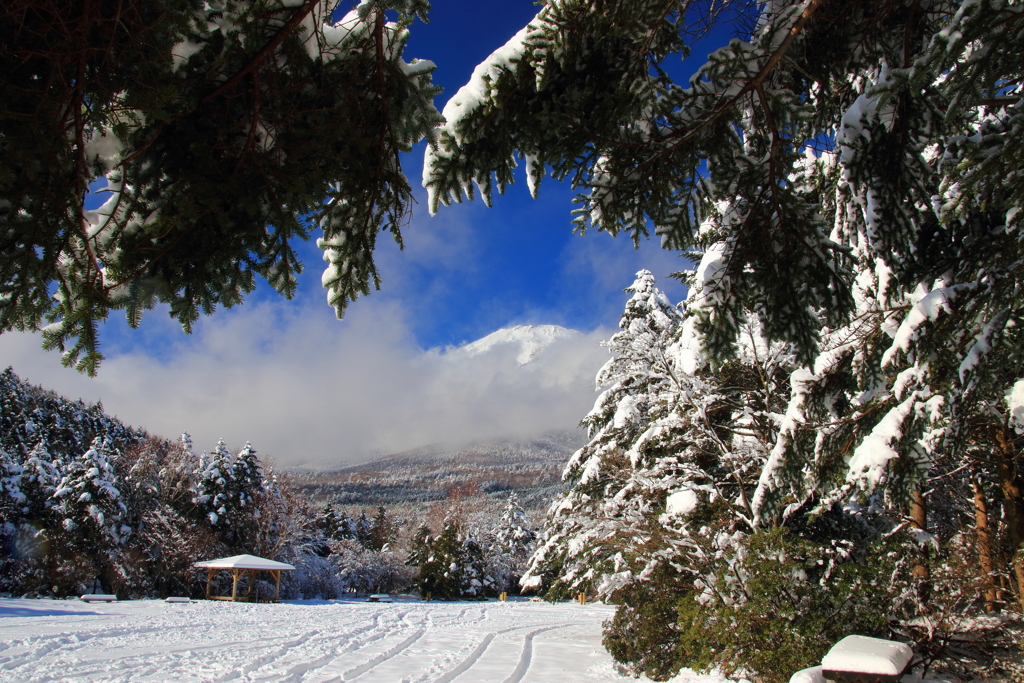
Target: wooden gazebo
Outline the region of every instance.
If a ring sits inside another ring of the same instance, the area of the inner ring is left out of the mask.
[[[207,570],[208,576],[206,594],[207,599],[216,600],[241,601],[253,602],[256,597],[253,592],[257,572],[264,571],[269,572],[275,580],[275,590],[274,601],[277,602],[279,598],[281,571],[294,571],[295,567],[289,564],[245,554],[236,556],[194,563],[193,567]],[[215,596],[211,594],[211,580],[218,571],[231,571],[233,579],[231,596]],[[239,578],[248,575],[249,580],[247,592],[243,595],[238,595],[238,588]]]

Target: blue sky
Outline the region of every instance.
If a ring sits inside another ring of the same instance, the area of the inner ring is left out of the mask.
[[[355,303],[350,310],[398,299],[409,308],[408,324],[417,344],[424,349],[467,343],[511,324],[550,323],[583,330],[615,325],[623,303],[622,291],[639,267],[651,268],[674,300],[682,299],[685,289],[663,276],[688,266],[685,261],[660,250],[655,240],[648,241],[637,254],[628,238],[614,239],[603,233],[573,234],[571,220],[573,189],[546,178],[537,201],[529,197],[524,176],[488,209],[479,201],[440,209],[437,217],[428,216],[425,191],[420,187],[425,141],[402,158],[403,169],[417,192],[412,224],[403,231],[408,249],[399,253],[389,234],[379,236],[377,256],[383,278],[382,289]],[[433,5],[429,24],[416,23],[412,27],[404,58],[427,58],[438,64],[432,79],[445,90],[434,100],[438,110],[469,78],[476,65],[515,34],[539,9],[529,0],[510,0],[494,5],[458,0],[441,0]],[[100,331],[104,354],[162,350],[170,342],[163,329],[152,331],[152,318],[164,315],[162,310],[148,313],[141,330],[132,331],[116,314]],[[306,270],[301,280],[297,302],[326,301],[319,279],[324,265],[314,240],[299,246]],[[248,303],[280,298],[262,282]],[[325,305],[319,315],[332,316],[332,310]]]
[[[106,408],[126,421],[171,438],[185,429],[193,433],[198,448],[210,448],[220,436],[236,449],[248,440],[284,464],[341,462],[438,441],[516,435],[574,426],[593,404],[593,378],[607,354],[597,343],[613,332],[626,299],[622,291],[641,267],[651,270],[672,301],[682,300],[684,288],[666,275],[687,267],[687,262],[650,240],[636,251],[628,238],[612,238],[602,233],[574,234],[570,223],[573,189],[548,179],[542,184],[538,201],[531,200],[523,180],[495,199],[490,210],[479,201],[440,209],[435,217],[428,216],[425,192],[419,187],[425,142],[401,160],[417,194],[411,222],[403,231],[407,248],[400,252],[388,234],[380,235],[376,257],[383,278],[382,289],[352,303],[344,321],[336,321],[319,282],[324,263],[313,241],[302,246],[305,269],[296,299],[287,302],[263,283],[242,306],[201,320],[192,336],[184,335],[162,308],[147,313],[139,330],[130,330],[119,315],[110,319],[99,333],[106,359],[94,381],[60,367],[58,354],[40,352],[38,337],[13,333],[0,336],[0,357],[24,377],[72,397],[103,401]],[[428,25],[414,24],[404,58],[428,58],[438,65],[433,79],[446,90],[434,101],[439,109],[467,81],[475,66],[525,25],[538,11],[530,0],[510,0],[500,3],[437,0]],[[502,358],[458,370],[444,359],[447,349],[515,324],[557,324],[584,332],[573,347],[559,350],[558,365],[515,375]],[[696,70],[710,49],[698,49],[679,72]],[[441,403],[452,407],[424,422],[422,406]]]

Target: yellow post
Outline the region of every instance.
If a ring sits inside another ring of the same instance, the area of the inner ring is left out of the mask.
[[[237,592],[239,573],[239,569],[232,569],[233,583],[231,600],[236,601],[237,596]]]
[[[207,599],[211,599],[211,583],[213,575],[218,571],[214,569],[208,569],[208,578],[206,591],[206,595]]]
[[[500,593],[499,598],[500,601],[505,602],[507,599],[507,592],[504,592],[504,591]]]
[[[274,577],[276,582],[275,591],[275,602],[279,602],[279,594],[281,571],[279,570],[273,570],[272,573]]]
[[[581,592],[578,596],[579,604],[584,605],[586,604],[586,594],[585,592]]]

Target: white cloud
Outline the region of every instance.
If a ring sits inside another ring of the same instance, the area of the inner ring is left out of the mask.
[[[380,235],[376,257],[384,282],[382,291],[352,303],[344,321],[336,321],[320,287],[320,251],[307,244],[303,253],[307,267],[296,301],[253,295],[242,307],[200,319],[190,337],[162,309],[148,313],[138,331],[111,320],[100,334],[108,357],[94,380],[60,366],[58,354],[41,351],[36,335],[13,333],[0,334],[0,369],[10,364],[21,377],[70,397],[103,402],[105,409],[127,423],[173,439],[184,429],[191,433],[197,448],[211,449],[219,437],[237,449],[247,440],[284,466],[335,464],[439,442],[457,442],[509,436],[533,436],[553,429],[573,428],[594,404],[593,379],[608,355],[597,343],[613,333],[607,328],[555,344],[537,361],[517,369],[515,348],[471,358],[441,350],[422,350],[415,340],[424,330],[435,339],[483,337],[498,327],[522,323],[576,326],[615,325],[626,299],[622,292],[640,268],[650,269],[673,301],[683,298],[682,286],[664,277],[688,264],[650,240],[635,251],[625,235],[613,240],[604,234],[568,235],[568,197],[566,188],[550,187],[544,192],[555,196],[497,211],[476,203],[448,208],[432,219],[421,210],[404,232],[406,250],[400,252],[387,235]],[[500,288],[493,273],[511,278],[526,273],[548,284],[549,297]],[[551,240],[552,230],[569,237]]]
[[[345,321],[335,321],[319,302],[257,302],[201,320],[194,335],[185,338],[171,323],[158,323],[177,339],[156,359],[152,351],[111,354],[94,380],[60,367],[58,354],[41,351],[36,335],[17,333],[0,334],[0,365],[12,365],[19,376],[70,397],[103,402],[105,410],[126,422],[172,438],[184,430],[191,432],[197,448],[210,449],[220,437],[236,449],[247,440],[282,466],[334,464],[438,442],[454,442],[506,436],[531,436],[553,429],[574,427],[594,402],[593,378],[608,352],[597,344],[610,333],[606,330],[556,342],[536,362],[517,368],[514,347],[471,358],[457,352],[423,351],[414,344],[401,304],[379,299],[372,305],[354,306]]]

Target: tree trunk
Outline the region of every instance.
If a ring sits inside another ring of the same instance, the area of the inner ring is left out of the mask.
[[[998,473],[1001,489],[1004,499],[1004,515],[1006,522],[1010,559],[1016,581],[1017,600],[1024,611],[1024,558],[1021,553],[1022,529],[1022,519],[1024,519],[1024,503],[1021,496],[1022,487],[1016,461],[1017,459],[1012,437],[1009,433],[1008,425],[999,425],[996,431]]]
[[[919,581],[918,590],[918,596],[922,606],[928,606],[931,596],[931,589],[929,559],[929,547],[927,543],[923,543],[920,548],[918,557],[912,569],[912,575]],[[927,532],[927,505],[925,495],[920,491],[915,491],[912,497],[910,508],[910,515],[913,525],[922,532]]]
[[[974,504],[976,523],[976,538],[978,558],[982,583],[982,593],[984,597],[986,612],[994,612],[997,607],[997,593],[994,581],[991,531],[989,527],[988,519],[987,502],[980,480],[976,478],[972,485],[974,494]]]

